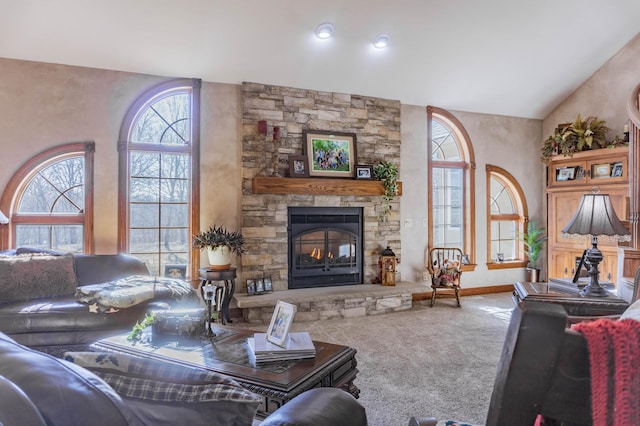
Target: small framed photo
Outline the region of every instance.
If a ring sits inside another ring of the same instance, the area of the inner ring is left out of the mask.
[[[462,256],[461,263],[462,265],[466,265],[470,264],[470,259],[468,254],[463,254]]]
[[[272,282],[271,278],[269,277],[265,278],[264,279],[264,290],[265,292],[269,292],[273,291]]]
[[[503,262],[504,260],[504,253],[498,253],[496,254],[497,258],[496,257],[497,262]]]
[[[256,294],[256,290],[255,281],[254,279],[247,279],[246,284],[247,288],[247,292],[249,295],[253,295]]]
[[[370,165],[357,165],[356,168],[356,174],[355,178],[357,179],[370,180],[373,178],[373,167]]]
[[[592,178],[607,178],[611,176],[611,164],[607,163],[602,163],[604,164],[597,164],[592,166]]]
[[[270,342],[283,347],[286,345],[286,341],[289,330],[292,324],[297,310],[296,306],[280,300],[276,304],[269,327],[266,334],[266,339]]]
[[[288,155],[289,173],[290,177],[309,177],[309,171],[308,160],[306,156],[302,155]]]
[[[166,264],[164,270],[164,276],[168,278],[186,279],[186,274],[187,264]]]
[[[575,168],[573,167],[563,167],[565,168],[561,168],[557,169],[557,181],[563,181],[574,180],[575,176]]]
[[[615,163],[613,166],[611,174],[611,177],[621,177],[623,173],[623,167],[622,163]]]
[[[257,279],[256,280],[256,293],[263,293],[264,291],[264,280],[261,278]]]

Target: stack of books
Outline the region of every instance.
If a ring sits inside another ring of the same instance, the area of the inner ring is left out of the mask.
[[[257,364],[280,361],[284,361],[315,358],[316,350],[314,345],[308,332],[290,332],[283,345],[279,346],[268,341],[266,333],[255,333],[253,338],[248,338],[249,354],[253,361]]]

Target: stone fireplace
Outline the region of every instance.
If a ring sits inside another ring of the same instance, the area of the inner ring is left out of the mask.
[[[348,285],[359,284],[363,283],[362,250],[362,209],[342,207],[333,208],[319,207],[288,207],[288,267],[289,289]]]
[[[381,196],[361,191],[351,191],[354,181],[347,179],[307,179],[319,183],[310,191],[302,191],[297,183],[305,179],[288,177],[288,155],[304,153],[302,130],[329,130],[356,134],[357,164],[373,164],[382,159],[400,164],[400,102],[396,101],[355,95],[308,90],[253,83],[242,83],[242,168],[243,172],[242,191],[242,232],[246,242],[247,253],[241,256],[240,278],[237,285],[237,292],[246,292],[246,279],[271,277],[274,291],[289,289],[289,207],[358,209],[361,213],[361,241],[354,243],[361,259],[358,266],[347,265],[336,274],[341,282],[351,275],[349,284],[370,284],[378,278],[378,256],[388,244],[401,259],[400,221],[399,202],[397,198],[392,202],[392,212],[386,221],[380,221],[379,215],[383,208]],[[254,186],[256,176],[279,179],[276,192],[258,191]],[[267,121],[267,134],[259,132],[257,123],[262,120]],[[317,282],[306,282],[301,278],[302,287],[315,287]],[[335,191],[333,183],[347,189],[339,192]],[[278,139],[273,139],[274,127],[278,127]],[[352,242],[339,244],[345,251]],[[399,272],[395,279],[402,281]]]

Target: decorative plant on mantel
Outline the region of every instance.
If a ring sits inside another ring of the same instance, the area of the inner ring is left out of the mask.
[[[382,160],[374,165],[373,170],[373,178],[380,181],[383,183],[385,190],[383,197],[383,211],[379,214],[379,219],[385,222],[391,210],[391,202],[397,194],[397,179],[399,171],[398,166],[388,161]]]
[[[208,249],[209,262],[212,269],[223,270],[230,268],[230,259],[231,253],[235,253],[239,255],[245,252],[244,247],[245,240],[240,232],[236,231],[229,231],[222,226],[214,226],[193,236],[193,247],[199,249]]]
[[[606,121],[598,119],[596,116],[590,116],[583,120],[580,113],[575,122],[566,124],[560,125],[555,129],[554,134],[550,136],[544,141],[542,149],[542,158],[543,162],[547,162],[552,155],[559,154],[572,157],[573,153],[587,150],[620,146],[628,143],[616,135],[613,141],[609,142],[605,139],[607,134],[611,130],[606,125]]]

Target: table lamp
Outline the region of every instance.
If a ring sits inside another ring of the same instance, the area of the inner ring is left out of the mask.
[[[598,266],[603,259],[602,252],[597,248],[598,237],[603,237],[617,241],[630,241],[630,233],[617,217],[608,194],[599,194],[595,193],[583,195],[577,211],[569,223],[561,231],[562,237],[573,238],[587,236],[591,236],[592,242],[592,247],[586,250],[583,256],[584,262],[588,269],[590,277],[590,283],[579,293],[584,296],[590,296],[603,297],[608,295],[607,291],[598,282],[599,271]]]
[[[0,212],[0,224],[8,224],[9,222],[9,220],[1,210]]]

